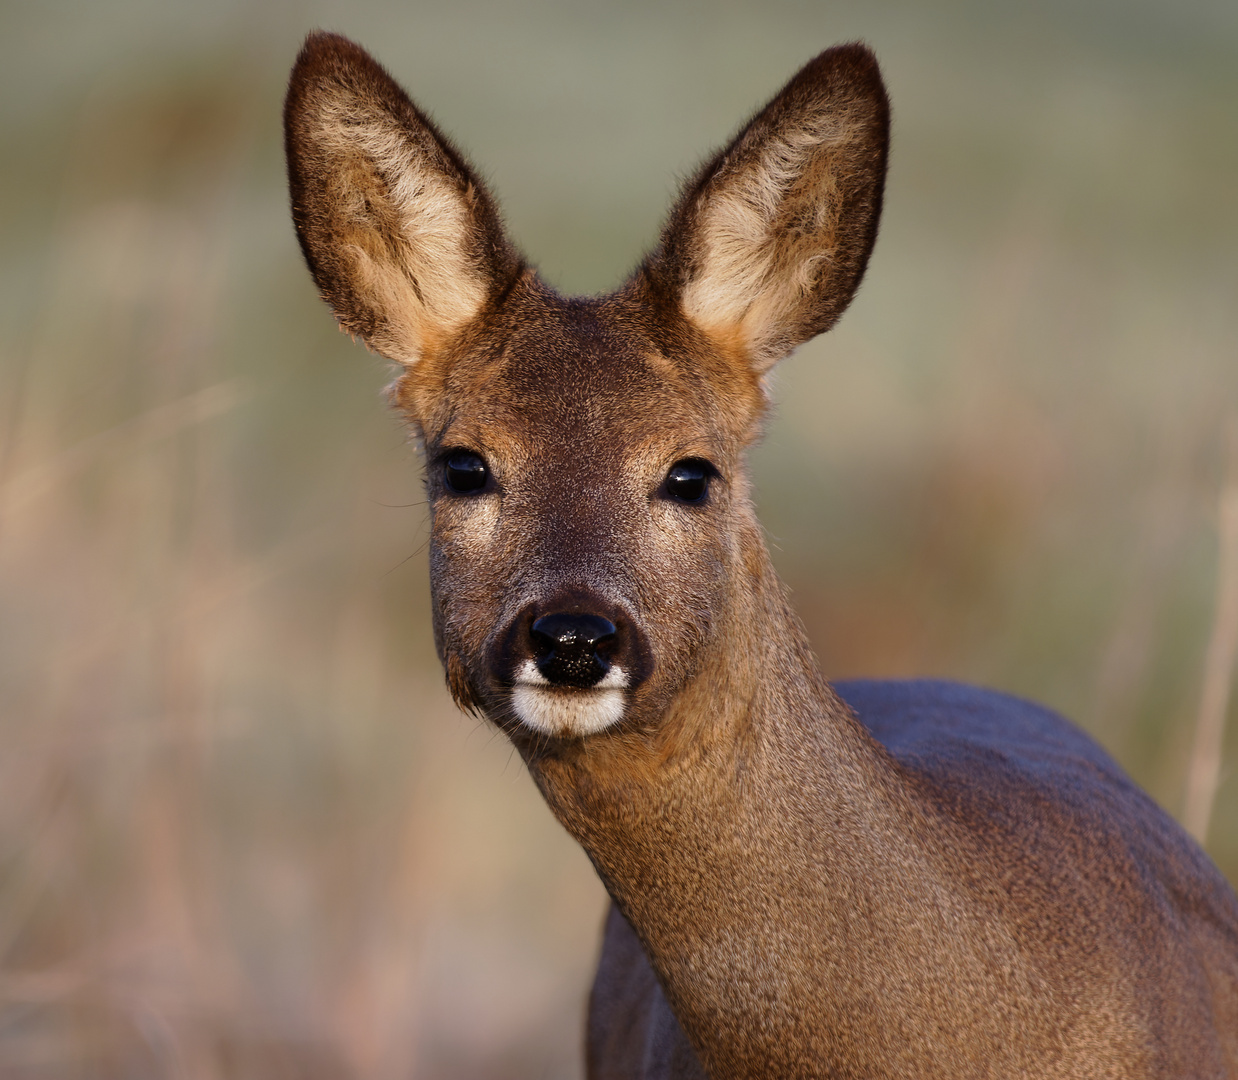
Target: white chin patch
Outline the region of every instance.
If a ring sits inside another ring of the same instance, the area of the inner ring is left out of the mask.
[[[582,736],[599,732],[615,724],[622,718],[625,707],[624,689],[628,681],[627,672],[613,664],[602,680],[590,688],[556,688],[541,673],[533,660],[525,660],[518,671],[512,695],[513,708],[520,721],[533,730],[557,737]]]

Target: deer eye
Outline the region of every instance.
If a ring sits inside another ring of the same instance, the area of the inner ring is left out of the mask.
[[[710,463],[701,459],[689,458],[675,463],[668,472],[665,482],[665,490],[670,497],[681,502],[696,503],[703,501],[708,492],[710,479],[717,473]]]
[[[462,494],[476,492],[485,486],[489,474],[485,461],[481,456],[470,451],[457,450],[450,453],[444,461],[443,474],[446,485],[451,491]]]

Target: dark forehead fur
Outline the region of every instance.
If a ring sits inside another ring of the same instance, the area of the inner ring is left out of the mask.
[[[726,355],[724,346],[710,340],[681,317],[670,318],[637,279],[610,295],[599,297],[562,297],[528,271],[483,321],[436,357],[429,357],[397,382],[396,401],[420,428],[428,449],[440,444],[458,424],[489,426],[552,437],[588,427],[599,431],[618,426],[630,435],[646,421],[661,429],[709,437],[726,450],[737,452],[757,435],[767,402],[758,375]]]

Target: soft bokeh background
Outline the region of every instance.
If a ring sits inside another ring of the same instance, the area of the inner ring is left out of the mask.
[[[366,43],[479,162],[502,197],[513,235],[560,288],[587,293],[614,285],[650,241],[681,175],[822,46],[860,36],[879,51],[895,105],[895,145],[883,233],[863,291],[838,330],[783,364],[768,441],[754,457],[762,510],[780,564],[830,675],[938,673],[1043,699],[1083,723],[1173,812],[1179,814],[1218,588],[1217,504],[1226,477],[1224,432],[1238,405],[1238,7],[1229,0],[668,3],[184,1],[43,2],[0,6],[0,726],[0,1075],[8,1077],[363,1078],[579,1076],[582,1009],[605,899],[586,859],[555,824],[501,737],[452,711],[434,655],[427,616],[426,523],[416,457],[378,397],[386,367],[335,331],[302,266],[286,211],[278,122],[283,83],[303,33],[322,25]],[[1223,870],[1238,880],[1238,730],[1230,730],[1208,845]]]

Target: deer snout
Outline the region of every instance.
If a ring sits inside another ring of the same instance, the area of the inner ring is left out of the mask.
[[[586,591],[571,591],[524,609],[498,639],[501,643],[494,656],[495,670],[509,672],[511,709],[524,726],[536,732],[572,739],[598,732],[623,720],[632,693],[650,674],[649,647],[634,619],[622,608]]]
[[[582,688],[593,687],[606,676],[611,666],[607,653],[616,638],[616,626],[608,619],[596,614],[552,613],[535,619],[529,631],[535,653],[537,669],[548,682],[556,686]]]

